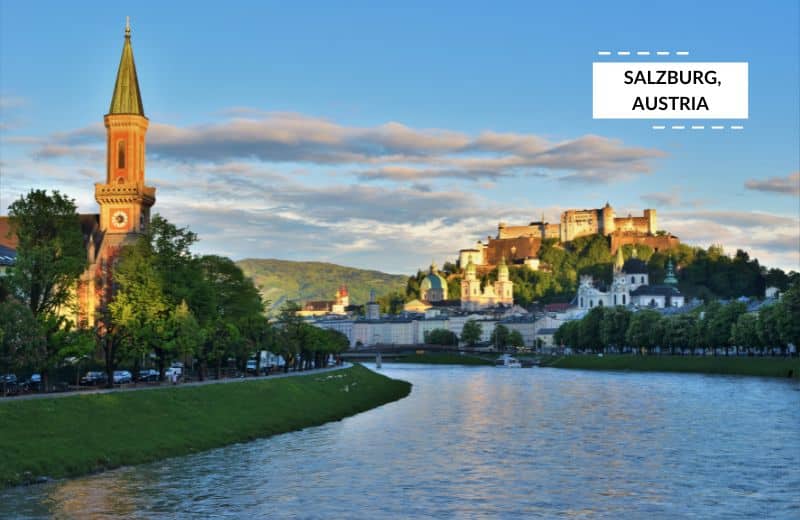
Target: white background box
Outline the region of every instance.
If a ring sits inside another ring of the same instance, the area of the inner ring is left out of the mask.
[[[748,119],[748,62],[593,62],[593,119]],[[656,72],[661,70],[690,71],[716,71],[716,76],[721,85],[710,85],[680,84],[671,85],[625,84],[625,71],[632,71],[634,79],[638,71],[651,71],[651,76],[654,80],[658,77]],[[709,110],[633,110],[634,103],[638,95],[644,101],[646,97],[681,96],[700,98],[705,97]]]

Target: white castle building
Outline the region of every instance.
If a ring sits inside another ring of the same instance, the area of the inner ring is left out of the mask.
[[[649,276],[647,266],[641,259],[637,258],[635,247],[631,258],[623,262],[622,247],[617,249],[616,259],[614,264],[613,281],[610,291],[602,291],[595,286],[592,277],[585,275],[581,276],[576,302],[579,308],[584,310],[599,306],[633,306],[659,308],[672,307],[681,307],[685,305],[685,298],[676,287],[677,283],[671,259],[667,265],[667,272],[663,285],[649,285]]]

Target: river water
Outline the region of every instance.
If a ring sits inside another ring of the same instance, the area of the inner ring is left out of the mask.
[[[129,518],[475,518],[800,518],[800,382],[746,377],[477,367],[450,367],[384,364],[380,372],[414,383],[410,397],[335,423],[197,454],[76,479],[0,491],[0,518],[104,518],[111,515]]]

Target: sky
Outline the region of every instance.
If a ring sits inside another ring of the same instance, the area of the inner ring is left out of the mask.
[[[196,251],[245,258],[318,260],[400,274],[456,258],[458,250],[496,233],[498,221],[523,224],[542,217],[555,222],[563,209],[600,208],[608,201],[622,217],[655,207],[659,226],[692,245],[722,244],[729,254],[741,248],[767,265],[800,271],[800,3],[792,1],[750,2],[331,2],[137,2],[129,7],[107,2],[0,2],[0,211],[32,188],[60,189],[75,199],[80,212],[97,212],[93,184],[105,180],[104,115],[108,110],[123,43],[125,16],[131,16],[132,42],[145,113],[149,120],[146,178],[158,191],[154,211],[200,235]],[[600,50],[663,50],[691,52],[689,57],[661,58],[665,61],[745,61],[749,63],[749,120],[721,122],[744,126],[739,131],[656,131],[647,120],[592,120],[592,63]]]

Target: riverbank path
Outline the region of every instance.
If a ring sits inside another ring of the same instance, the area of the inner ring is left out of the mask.
[[[340,370],[352,367],[353,363],[343,363],[342,365],[325,368],[276,374],[264,376],[218,379],[175,384],[165,383],[150,385],[135,385],[116,388],[49,393],[37,393],[4,398],[0,397],[0,404],[7,402],[14,402],[32,399],[55,398],[125,392],[155,390],[169,388],[180,388],[218,384],[231,384],[263,380],[270,380],[290,377],[321,374]]]

